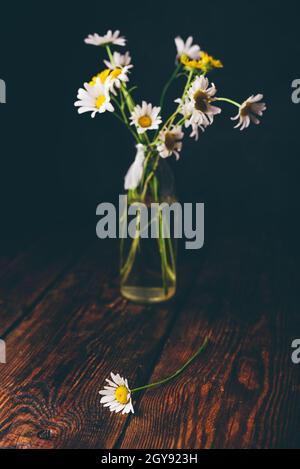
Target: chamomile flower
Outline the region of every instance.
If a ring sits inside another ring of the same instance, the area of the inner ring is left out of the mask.
[[[139,134],[141,134],[149,130],[158,129],[158,128],[162,121],[161,117],[159,115],[161,108],[156,106],[152,106],[151,102],[149,104],[143,101],[142,106],[136,105],[132,112],[130,119],[131,121],[131,125],[135,125]]]
[[[159,142],[157,145],[157,149],[159,153],[162,158],[166,158],[174,154],[178,160],[179,158],[179,153],[182,148],[182,143],[181,141],[184,136],[181,126],[173,126],[171,129],[163,130],[159,133]]]
[[[112,70],[111,71],[109,75],[110,88],[113,93],[116,94],[115,87],[119,89],[121,88],[121,84],[129,81],[128,74],[130,66],[125,66],[123,67],[117,67]]]
[[[185,42],[182,38],[178,36],[178,37],[175,38],[175,42],[177,50],[177,59],[180,59],[181,56],[184,55],[191,59],[198,60],[200,57],[200,46],[198,45],[193,44],[193,37],[189,36]]]
[[[190,135],[191,138],[195,138],[196,142],[198,140],[199,136],[199,131],[204,132],[206,126],[210,124],[208,120],[204,123],[202,125],[198,123],[192,123],[191,120],[194,108],[193,103],[189,100],[182,101],[180,98],[175,100],[176,103],[179,103],[179,113],[183,115],[184,119],[184,124],[185,128],[192,127],[192,132]]]
[[[112,70],[116,68],[122,68],[126,66],[127,66],[128,69],[134,67],[131,63],[131,57],[128,51],[124,54],[120,54],[119,52],[115,51],[112,57],[112,61],[104,60],[106,67]]]
[[[108,68],[99,73],[93,77],[92,78],[89,85],[94,86],[98,77],[100,80],[103,85],[107,82],[110,90],[111,91],[115,94],[116,94],[115,87],[120,88],[122,82],[126,82],[130,79],[128,77],[129,67],[126,66],[122,68],[115,68],[112,70]]]
[[[179,110],[180,114],[182,114],[185,119],[185,122],[190,119],[191,116],[193,111],[193,105],[191,101],[186,99],[184,100],[183,100],[180,98],[179,98],[174,101],[174,102],[179,104]],[[188,125],[187,123],[186,128]]]
[[[144,166],[145,156],[145,149],[144,145],[140,144],[136,144],[137,153],[135,159],[135,160],[130,167],[125,177],[125,182],[124,186],[125,190],[133,190],[137,188],[142,178]]]
[[[209,83],[208,79],[203,76],[197,76],[188,91],[188,98],[193,107],[192,114],[190,121],[191,124],[194,124],[207,126],[213,122],[214,115],[221,113],[221,109],[211,104],[214,100],[214,97],[217,91],[215,85],[212,83],[209,87]]]
[[[250,121],[257,125],[261,122],[256,116],[262,116],[264,111],[266,110],[266,105],[264,102],[260,102],[263,98],[263,94],[251,95],[247,100],[243,102],[239,109],[238,115],[230,119],[235,120],[239,119],[239,121],[235,128],[239,128],[240,126],[240,131],[250,126]]]
[[[89,34],[87,38],[83,41],[87,44],[97,46],[105,46],[109,44],[112,44],[121,46],[125,46],[126,42],[126,40],[124,37],[120,37],[120,31],[116,30],[118,31],[112,32],[110,29],[104,36],[100,36],[100,35],[96,33],[92,34]]]
[[[192,127],[192,131],[190,137],[195,139],[196,142],[199,137],[199,131],[204,132],[205,129],[210,123],[208,119],[202,119],[202,122],[196,122],[192,120],[194,110],[194,106],[192,101],[188,99],[183,100],[179,98],[174,101],[179,104],[179,113],[183,115],[184,119],[184,124],[185,128]]]
[[[105,407],[109,407],[109,411],[117,413],[122,412],[122,414],[129,414],[130,412],[134,413],[131,396],[131,392],[129,388],[127,379],[122,378],[119,374],[115,374],[111,373],[111,379],[105,379],[109,386],[104,386],[103,390],[99,391],[99,393],[102,397],[100,403]]]
[[[114,108],[110,101],[109,86],[107,81],[103,84],[98,76],[93,85],[86,83],[84,85],[84,89],[80,88],[77,95],[78,101],[75,102],[74,105],[79,108],[77,113],[81,114],[87,112],[92,112],[91,117],[94,118],[97,113],[102,113],[106,111],[113,112]]]

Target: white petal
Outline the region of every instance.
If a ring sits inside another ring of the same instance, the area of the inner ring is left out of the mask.
[[[114,401],[115,401],[115,397],[113,396],[105,396],[101,398],[100,402],[101,404],[110,403]]]
[[[119,386],[120,386],[120,378],[119,374],[115,375],[113,375],[115,374],[111,372],[111,376],[114,382]]]
[[[102,390],[98,392],[100,393],[99,394],[103,396],[114,396],[115,390],[114,391]]]
[[[117,386],[114,382],[109,379],[106,379],[106,383],[107,381],[112,387],[116,388]]]

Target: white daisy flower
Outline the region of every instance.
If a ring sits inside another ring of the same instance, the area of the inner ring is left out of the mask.
[[[175,42],[177,50],[177,59],[179,59],[182,55],[186,55],[187,56],[191,59],[197,60],[200,59],[200,46],[198,45],[193,45],[193,37],[189,36],[185,43],[182,38],[178,36],[178,37],[175,38]]]
[[[106,80],[104,84],[101,81],[99,77],[97,77],[93,85],[87,83],[83,84],[85,89],[81,88],[78,91],[78,96],[77,94],[78,101],[75,102],[74,105],[79,108],[77,113],[81,114],[86,112],[90,112],[92,113],[91,117],[94,118],[97,113],[102,113],[106,111],[113,112],[114,108],[110,102],[109,87],[109,81]]]
[[[113,34],[111,30],[109,30],[104,36],[100,36],[100,35],[96,33],[92,34],[89,34],[87,38],[86,37],[84,41],[86,44],[98,46],[104,46],[110,44],[118,45],[121,46],[125,46],[126,42],[126,40],[124,37],[120,37],[120,31],[116,30]]]
[[[128,75],[129,67],[125,67],[121,68],[116,68],[112,70],[108,68],[97,74],[97,75],[93,76],[89,84],[93,87],[95,85],[97,78],[100,79],[101,83],[107,85],[108,89],[116,95],[115,87],[120,88],[121,86],[121,82],[128,82],[129,80]]]
[[[238,124],[234,128],[240,127],[240,131],[248,127],[249,127],[251,120],[254,124],[258,125],[261,121],[256,116],[262,116],[264,111],[266,110],[266,105],[263,101],[262,103],[257,102],[264,98],[262,94],[258,94],[250,96],[247,100],[243,102],[239,109],[238,114],[230,120],[235,120],[239,119]]]
[[[180,98],[174,101],[180,104],[180,111],[179,109],[180,114],[182,114],[185,119],[184,123],[185,127],[185,128],[192,127],[192,132],[190,135],[191,138],[195,138],[196,142],[198,140],[199,136],[199,131],[204,132],[206,126],[209,125],[209,121],[206,122],[202,125],[198,123],[191,122],[191,118],[193,113],[194,107],[193,103],[189,100],[182,101]]]
[[[133,405],[132,404],[131,393],[129,388],[127,379],[122,378],[119,374],[113,375],[115,374],[111,373],[111,380],[106,378],[106,382],[110,385],[108,386],[104,386],[103,390],[99,391],[99,393],[102,397],[100,403],[104,405],[104,407],[108,407],[111,412],[117,413],[122,411],[122,414],[134,413]]]
[[[144,167],[145,153],[145,149],[144,145],[140,144],[136,144],[137,153],[135,159],[135,160],[130,167],[125,177],[125,182],[124,186],[125,190],[133,190],[137,188],[142,178]]]
[[[129,68],[127,69],[134,67],[131,63],[131,57],[128,51],[124,54],[120,54],[120,53],[116,51],[113,53],[113,57],[112,62],[105,60],[104,61],[105,64],[109,69],[122,68],[126,66]]]
[[[111,91],[115,94],[117,94],[115,90],[115,87],[119,89],[121,88],[121,83],[124,82],[124,83],[129,81],[128,74],[130,66],[126,66],[121,68],[117,67],[112,70],[111,71],[109,75],[109,84]]]
[[[213,121],[214,115],[221,113],[221,109],[211,104],[214,100],[214,97],[217,91],[215,85],[212,83],[209,88],[209,82],[207,78],[201,75],[196,77],[189,90],[188,91],[188,98],[193,107],[192,115],[190,119],[190,124],[193,125],[193,124],[205,126],[210,125]]]
[[[161,117],[159,115],[161,108],[154,106],[153,107],[151,103],[147,104],[144,100],[142,106],[136,105],[130,117],[131,123],[130,125],[135,125],[139,134],[141,134],[149,130],[158,129],[158,128],[162,121]]]
[[[159,153],[162,158],[166,158],[170,156],[174,153],[177,159],[179,159],[179,153],[182,148],[182,143],[181,141],[184,136],[181,126],[174,126],[169,130],[162,130],[159,134],[159,142],[157,145],[157,149]]]
[[[191,118],[193,111],[194,107],[192,103],[189,99],[181,100],[183,99],[179,98],[174,101],[174,102],[179,104],[179,112],[185,119],[185,127],[187,127],[191,124],[189,124],[189,119]]]

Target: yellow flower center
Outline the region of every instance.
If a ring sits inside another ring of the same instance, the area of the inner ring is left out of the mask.
[[[115,68],[115,69],[111,71],[110,76],[114,78],[119,78],[117,77],[121,74],[122,70],[119,68]]]
[[[152,123],[152,119],[147,115],[143,115],[145,116],[141,116],[138,120],[139,125],[144,128],[150,127]]]
[[[91,85],[89,86],[95,86],[97,78],[99,78],[102,84],[104,84],[110,73],[110,69],[105,69],[105,70],[99,73],[95,76],[92,79],[89,84]]]
[[[200,90],[194,94],[195,106],[195,107],[198,111],[205,112],[206,112],[208,108],[209,99],[207,95],[204,91]]]
[[[104,84],[110,73],[110,70],[109,69],[105,69],[105,70],[98,74],[98,76],[100,79],[102,83],[103,84]]]
[[[118,402],[119,403],[123,405],[127,404],[128,402],[128,396],[129,392],[126,386],[120,386],[116,389],[115,393],[115,397]]]
[[[97,109],[101,109],[100,108],[104,103],[106,99],[104,95],[100,95],[97,99],[95,105]]]

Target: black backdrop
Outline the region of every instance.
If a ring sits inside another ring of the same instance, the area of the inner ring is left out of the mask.
[[[89,33],[118,29],[126,36],[135,67],[131,78],[139,87],[135,97],[158,103],[161,89],[173,68],[175,54],[174,37],[191,35],[206,50],[223,61],[225,67],[211,76],[223,95],[243,100],[253,93],[263,92],[268,108],[261,125],[242,132],[233,129],[230,118],[236,110],[225,104],[223,113],[196,144],[187,138],[181,160],[177,163],[172,162],[176,176],[179,196],[182,201],[200,201],[206,203],[206,217],[211,231],[264,229],[277,230],[280,226],[290,233],[296,226],[300,193],[298,181],[300,169],[298,143],[300,107],[291,102],[291,82],[300,76],[299,15],[296,2],[242,1],[192,1],[177,2],[161,1],[125,2],[111,1],[75,2],[42,2],[32,1],[2,4],[0,36],[0,77],[7,82],[7,105],[0,105],[1,141],[0,195],[1,207],[1,236],[18,236],[66,226],[76,227],[95,222],[95,209],[98,202],[113,200],[122,190],[123,177],[134,154],[133,144],[129,135],[111,115],[98,116],[94,121],[88,115],[78,116],[73,104],[77,90],[83,82],[101,67],[102,49],[85,45],[83,39]],[[175,87],[170,94],[170,104],[177,93]]]

